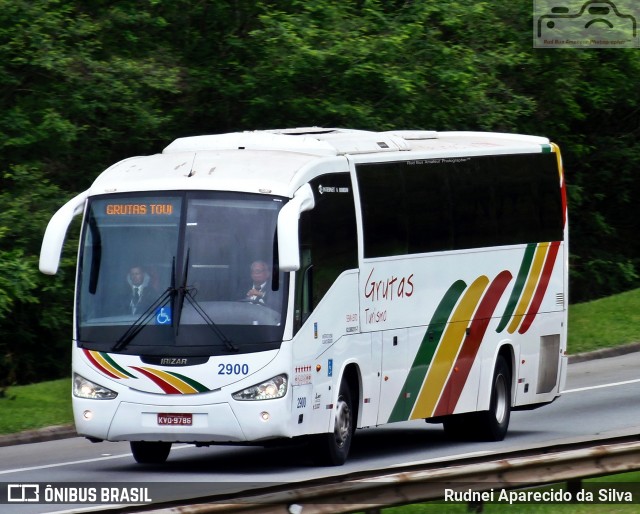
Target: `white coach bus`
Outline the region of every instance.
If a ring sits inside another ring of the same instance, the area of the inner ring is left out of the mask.
[[[78,261],[73,334],[73,407],[77,432],[93,441],[129,441],[136,462],[164,463],[174,441],[197,444],[269,444],[294,440],[308,443],[319,462],[338,466],[346,460],[355,429],[418,419],[441,423],[448,434],[488,440],[504,439],[512,410],[537,408],[558,398],[566,378],[568,243],[566,195],[559,149],[543,137],[492,133],[407,131],[375,132],[315,127],[180,138],[158,155],[129,158],[105,170],[89,189],[64,205],[50,220],[43,242],[39,269],[55,275],[67,229],[74,215],[84,213]]]

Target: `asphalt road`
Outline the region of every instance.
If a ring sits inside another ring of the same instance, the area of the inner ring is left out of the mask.
[[[190,445],[175,445],[166,464],[157,466],[135,464],[127,443],[91,443],[79,437],[0,447],[0,486],[7,484],[52,484],[103,485],[113,483],[135,485],[152,485],[151,497],[154,501],[165,500],[175,497],[198,496],[251,489],[276,484],[343,474],[364,470],[390,468],[413,462],[435,461],[444,463],[469,455],[479,455],[622,435],[640,434],[640,351],[618,356],[570,364],[566,389],[562,397],[552,404],[538,410],[513,413],[509,433],[504,441],[496,443],[453,442],[446,439],[440,426],[417,421],[358,431],[348,463],[338,468],[315,468],[303,447],[280,448],[226,447],[196,448]],[[0,512],[26,514],[78,510],[80,506],[71,504],[45,505],[11,503],[0,506]]]

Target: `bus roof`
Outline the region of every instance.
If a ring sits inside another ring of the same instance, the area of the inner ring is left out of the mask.
[[[310,127],[289,129],[256,131],[179,138],[166,147],[161,154],[127,159],[113,165],[99,176],[92,185],[90,194],[155,190],[210,189],[264,193],[290,197],[300,185],[317,173],[348,171],[347,155],[361,161],[402,159],[421,158],[508,153],[536,153],[549,144],[549,140],[543,137],[487,132],[441,132],[418,130],[405,130],[380,132],[335,128]]]
[[[309,127],[305,128],[241,132],[224,134],[197,136],[177,139],[165,148],[163,153],[210,151],[221,150],[267,150],[304,153],[321,156],[365,154],[400,151],[436,150],[445,145],[447,149],[453,146],[459,149],[485,147],[511,147],[516,146],[549,144],[549,139],[541,137],[515,134],[480,132],[442,132],[419,130],[403,130],[380,132],[334,128]]]

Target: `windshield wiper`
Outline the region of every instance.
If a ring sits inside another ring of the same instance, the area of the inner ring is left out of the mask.
[[[162,307],[168,303],[175,293],[175,290],[170,287],[164,292],[141,314],[139,318],[135,320],[127,330],[118,340],[112,348],[113,353],[123,350],[138,334],[147,324],[150,319],[155,315],[155,309]]]
[[[214,333],[225,345],[231,351],[237,352],[240,349],[229,339],[226,336],[196,300],[190,289],[185,289],[185,296],[186,298],[194,309],[205,321],[207,325]]]
[[[189,251],[187,251],[185,270],[181,286],[176,288],[175,257],[173,259],[171,282],[170,286],[144,311],[118,340],[112,348],[112,352],[117,352],[122,350],[127,347],[130,343],[141,331],[155,314],[155,310],[171,302],[174,315],[172,320],[175,330],[175,335],[178,335],[179,328],[185,297],[194,309],[205,321],[207,325],[229,350],[236,352],[240,349],[230,340],[226,336],[200,305],[195,298],[192,292],[193,288],[187,287],[189,258]]]
[[[177,306],[175,321],[176,336],[179,328],[183,305],[186,298],[195,311],[200,315],[207,325],[214,333],[225,345],[231,351],[237,352],[240,349],[230,340],[226,336],[218,326],[205,311],[195,298],[192,292],[194,288],[190,288],[186,285],[188,278],[190,248],[187,251],[185,271],[183,277],[183,282],[177,292]]]
[[[144,328],[155,313],[155,309],[167,305],[171,299],[173,304],[177,291],[175,287],[175,256],[172,261],[172,272],[170,285],[144,312],[136,319],[116,342],[111,351],[116,352],[120,351],[127,347],[130,343],[140,332]]]

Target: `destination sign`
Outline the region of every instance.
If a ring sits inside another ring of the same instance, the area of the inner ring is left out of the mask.
[[[142,216],[151,215],[172,215],[174,212],[174,206],[170,203],[138,203],[134,204],[130,203],[106,203],[105,212],[107,216],[130,215],[138,215]]]

